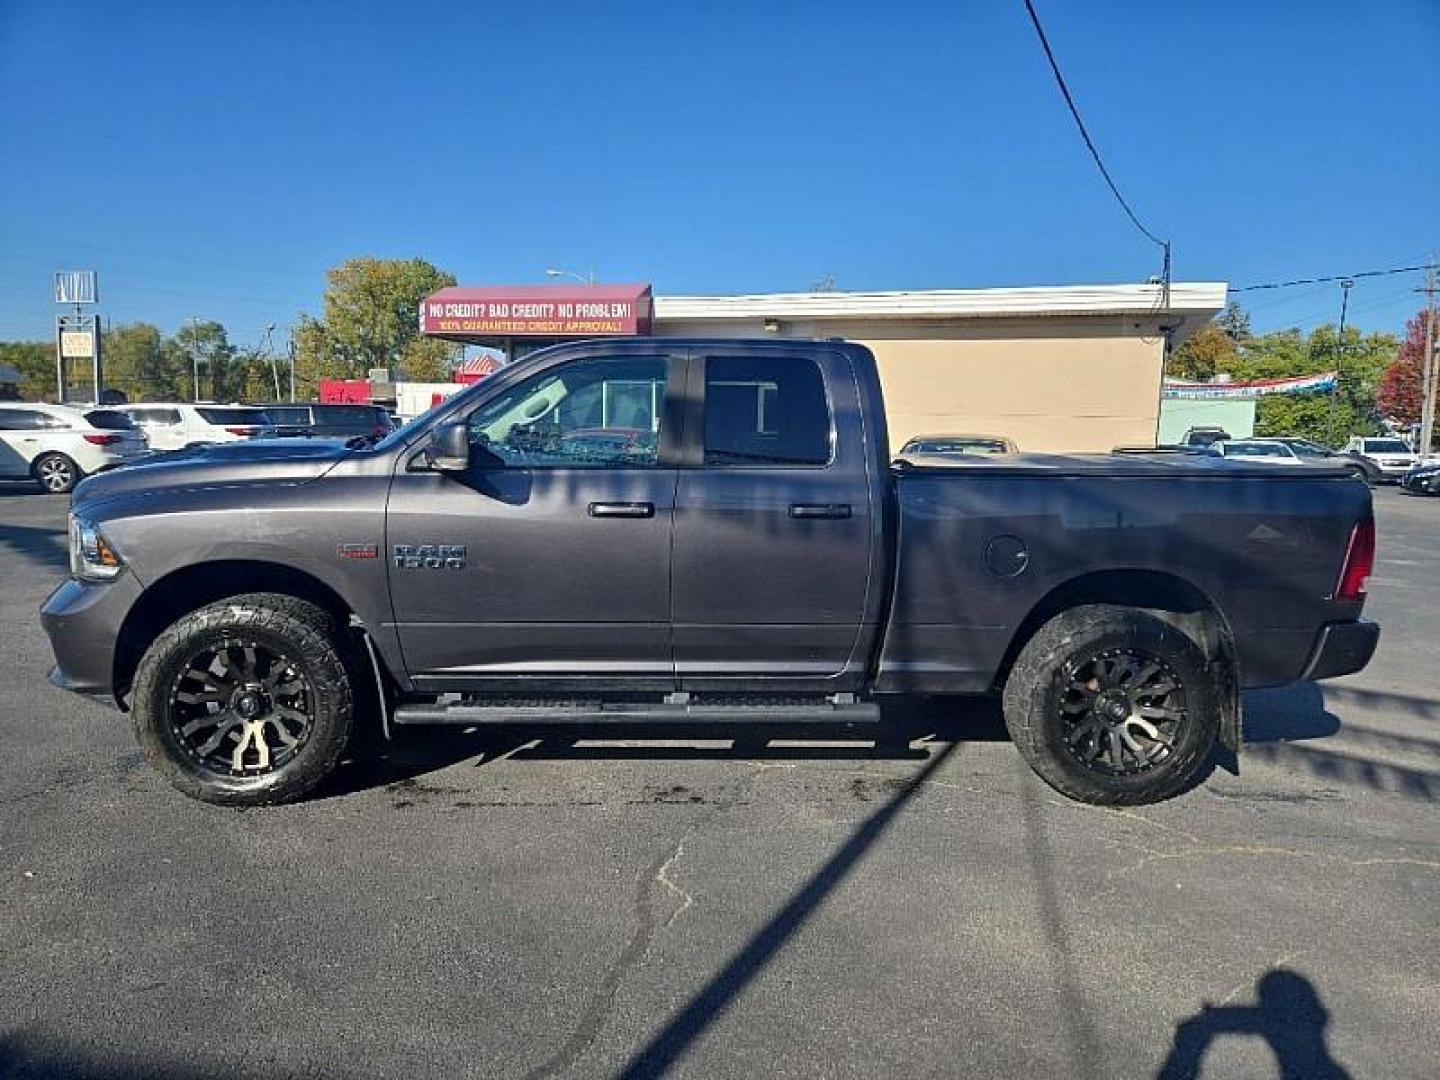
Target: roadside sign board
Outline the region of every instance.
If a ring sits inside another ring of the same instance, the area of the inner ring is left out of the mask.
[[[94,336],[92,331],[86,330],[67,330],[60,333],[61,345],[61,355],[66,358],[88,358],[94,354]]]

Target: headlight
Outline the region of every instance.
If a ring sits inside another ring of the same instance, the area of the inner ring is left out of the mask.
[[[95,581],[112,579],[120,573],[124,565],[117,552],[93,523],[72,514],[70,521],[70,567],[72,575],[79,579]]]

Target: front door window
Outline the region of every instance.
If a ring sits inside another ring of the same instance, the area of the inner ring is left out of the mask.
[[[668,362],[662,356],[579,359],[528,379],[477,409],[468,420],[472,445],[485,446],[508,465],[519,468],[638,468],[657,467]]]

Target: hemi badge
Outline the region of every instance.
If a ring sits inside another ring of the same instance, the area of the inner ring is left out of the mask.
[[[374,544],[350,543],[344,543],[337,546],[337,555],[342,558],[357,559],[378,559],[378,546]]]

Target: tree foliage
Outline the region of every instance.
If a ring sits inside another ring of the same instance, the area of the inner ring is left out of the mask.
[[[1252,336],[1250,316],[1237,301],[1230,301],[1215,319],[1215,324],[1232,342],[1243,342]]]
[[[455,278],[422,259],[379,259],[364,257],[349,260],[329,271],[322,319],[301,316],[294,333],[297,363],[297,381],[309,397],[321,378],[363,378],[371,368],[389,368],[394,376],[419,381],[448,380],[458,348],[443,342],[421,337],[418,327],[419,305],[425,296],[455,283]]]
[[[0,364],[15,368],[22,378],[17,389],[22,400],[37,401],[55,397],[56,388],[55,345],[51,342],[21,341],[0,343]]]
[[[1352,434],[1372,434],[1380,430],[1383,410],[1376,405],[1383,372],[1395,357],[1398,343],[1393,334],[1366,333],[1349,326],[1337,348],[1337,327],[1327,324],[1307,333],[1294,328],[1257,336],[1251,334],[1248,313],[1232,302],[1216,320],[1195,333],[1172,352],[1166,371],[1168,377],[1208,381],[1223,376],[1235,381],[1287,378],[1337,370],[1340,374],[1332,410],[1331,394],[1319,393],[1265,396],[1257,401],[1256,435],[1300,436],[1322,442],[1342,442]]]
[[[1166,372],[1168,377],[1196,381],[1207,381],[1230,370],[1237,356],[1234,342],[1218,324],[1211,323],[1202,327],[1184,341],[1170,355]]]
[[[1377,406],[1385,417],[1400,425],[1408,426],[1419,423],[1423,396],[1424,359],[1427,335],[1426,314],[1422,311],[1407,321],[1405,337],[1401,342],[1394,358],[1383,373],[1377,395]]]

